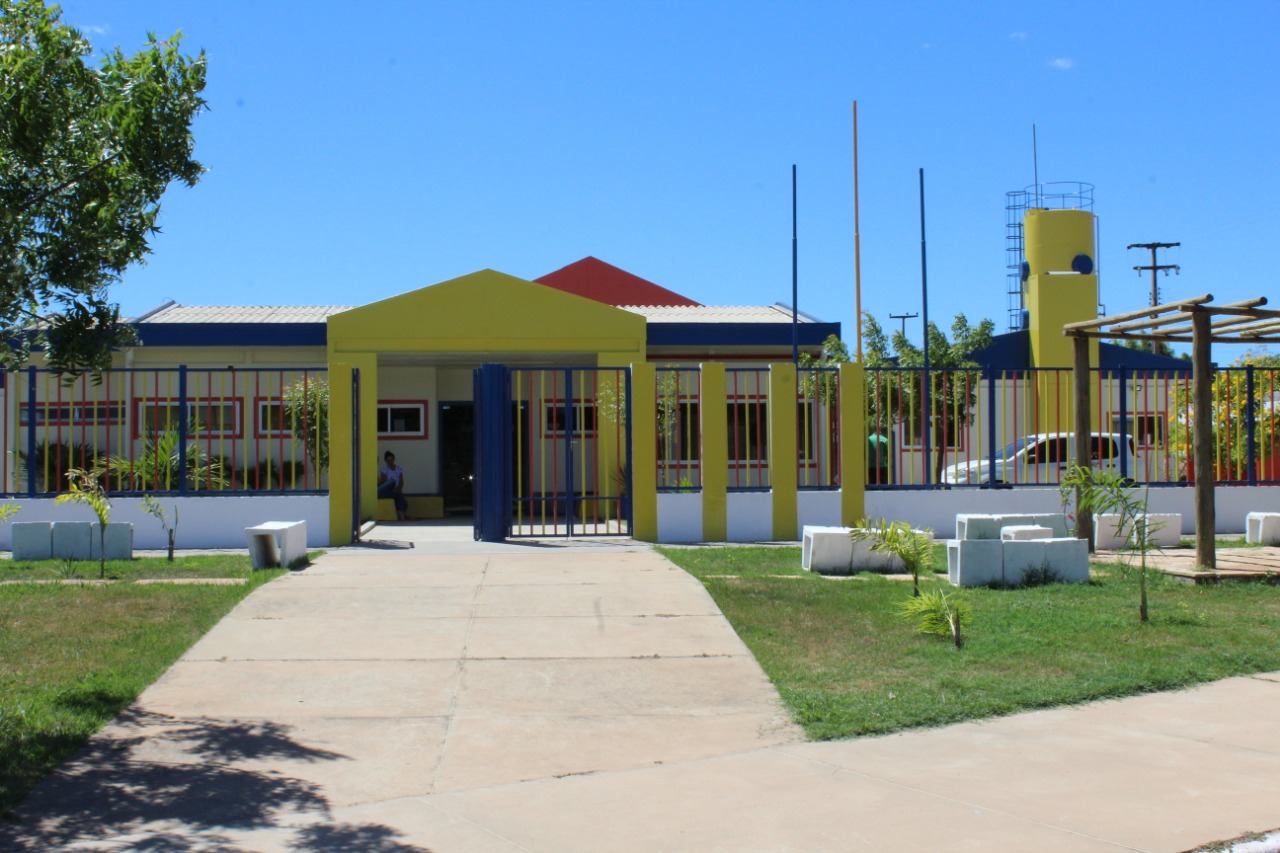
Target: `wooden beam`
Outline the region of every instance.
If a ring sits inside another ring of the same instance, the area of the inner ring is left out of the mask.
[[[1121,322],[1139,317],[1157,315],[1166,311],[1178,309],[1185,305],[1198,305],[1211,302],[1213,297],[1210,293],[1198,297],[1132,311],[1096,319],[1068,324],[1064,325],[1064,331],[1088,330],[1103,325]]]
[[[1280,317],[1280,312],[1260,311],[1256,306],[1266,303],[1266,297],[1257,297],[1252,299],[1218,306],[1206,305],[1202,306],[1188,302],[1179,305],[1178,312],[1163,317],[1112,326],[1112,331],[1125,331],[1131,329],[1151,328],[1190,320],[1195,313],[1206,312],[1213,315],[1226,314],[1249,316],[1265,316],[1275,312]]]
[[[1216,549],[1215,536],[1216,516],[1214,498],[1216,468],[1213,444],[1212,372],[1210,314],[1201,312],[1193,318],[1194,334],[1192,363],[1193,369],[1193,455],[1195,467],[1196,563],[1199,568],[1216,569]]]

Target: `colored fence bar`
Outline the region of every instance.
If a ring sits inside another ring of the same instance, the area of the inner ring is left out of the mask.
[[[628,534],[630,529],[630,415],[627,403],[630,395],[630,371],[625,368],[574,368],[511,368],[509,386],[512,423],[512,491],[509,531],[515,537]]]
[[[215,369],[178,367],[165,369],[129,368],[107,371],[97,383],[85,375],[69,383],[51,371],[34,368],[7,375],[3,393],[4,435],[9,452],[0,463],[4,494],[11,496],[53,495],[67,490],[67,475],[73,468],[95,472],[111,493],[191,494],[205,492],[316,492],[325,490],[328,458],[328,389],[326,368]]]

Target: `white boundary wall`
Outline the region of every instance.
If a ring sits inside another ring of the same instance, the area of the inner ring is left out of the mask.
[[[867,516],[909,521],[914,527],[926,527],[933,530],[937,539],[953,538],[955,533],[955,515],[960,512],[990,514],[1063,512],[1058,487],[1024,487],[1005,489],[975,489],[866,491]],[[1254,511],[1280,511],[1280,486],[1217,486],[1215,490],[1215,532],[1222,534],[1244,533],[1246,513]],[[1148,490],[1148,511],[1155,513],[1180,513],[1182,517],[1182,535],[1195,534],[1194,487],[1159,487]]]
[[[158,501],[165,510],[167,523],[173,527],[175,505],[179,514],[175,544],[178,549],[227,548],[247,548],[245,528],[269,521],[305,521],[307,525],[307,546],[313,549],[329,545],[329,498],[325,495],[222,496],[158,497]],[[110,522],[133,523],[135,549],[167,549],[167,535],[157,519],[143,511],[141,498],[122,497],[111,499]],[[53,498],[11,500],[21,509],[9,522],[54,521],[96,521],[96,517],[86,505],[72,503],[57,504]],[[12,550],[12,530],[9,524],[0,524],[0,550]]]
[[[865,504],[867,517],[907,521],[912,527],[932,529],[937,540],[955,537],[955,516],[960,513],[1001,514],[1058,513],[1064,511],[1058,488],[1024,486],[1005,489],[955,488],[951,489],[866,491]],[[1259,511],[1280,512],[1280,486],[1220,486],[1215,489],[1216,533],[1244,534],[1246,513]],[[658,543],[702,542],[702,494],[696,493],[658,493]],[[728,494],[727,540],[738,542],[771,541],[772,501],[771,492]],[[1188,487],[1161,487],[1148,490],[1148,511],[1155,513],[1178,513],[1182,515],[1182,536],[1195,534],[1194,488]],[[840,491],[801,492],[798,498],[798,531],[806,525],[840,526]]]

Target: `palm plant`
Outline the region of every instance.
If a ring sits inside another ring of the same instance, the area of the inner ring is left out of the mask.
[[[940,590],[934,590],[903,602],[898,611],[903,618],[916,621],[918,631],[923,634],[950,638],[955,648],[960,649],[963,643],[962,630],[970,623],[971,611],[968,601],[958,595]]]
[[[99,522],[99,540],[100,578],[105,578],[106,534],[110,511],[110,502],[96,472],[73,468],[67,472],[69,491],[56,497],[56,503],[77,502],[87,506],[93,511]]]
[[[99,462],[96,473],[121,491],[175,491],[182,487],[184,476],[187,487],[221,489],[226,487],[227,479],[223,462],[218,459],[211,459],[198,442],[190,442],[185,449],[185,472],[182,471],[183,448],[178,428],[171,427],[160,432],[144,436],[141,452],[134,457],[111,456]]]
[[[1131,480],[1113,472],[1072,464],[1064,473],[1059,486],[1065,507],[1074,492],[1076,500],[1076,512],[1111,513],[1118,515],[1117,529],[1125,535],[1125,550],[1140,553],[1139,581],[1140,597],[1140,622],[1148,622],[1147,573],[1146,553],[1158,547],[1154,543],[1154,534],[1160,526],[1149,521],[1147,514],[1147,490],[1144,486],[1140,492]]]
[[[917,531],[904,521],[889,522],[884,519],[862,519],[850,532],[850,537],[854,542],[871,541],[871,550],[897,556],[913,579],[913,597],[920,597],[919,581],[920,573],[932,566],[933,546],[929,531]]]

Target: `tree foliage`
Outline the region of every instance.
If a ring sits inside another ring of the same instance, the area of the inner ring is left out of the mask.
[[[295,443],[303,447],[308,458],[315,463],[317,476],[321,476],[329,467],[329,438],[330,390],[327,380],[316,377],[309,377],[305,380],[299,380],[285,389],[282,395],[282,402],[286,422]]]
[[[1275,454],[1280,441],[1280,356],[1261,350],[1249,350],[1230,364],[1228,369],[1214,371],[1211,384],[1212,409],[1209,413],[1213,436],[1214,467],[1195,459],[1197,474],[1202,471],[1219,479],[1246,479],[1249,460],[1248,425],[1251,417],[1254,423],[1254,444],[1258,462],[1265,463]],[[1169,443],[1172,448],[1194,447],[1194,388],[1180,383],[1174,390],[1174,404]],[[1253,368],[1253,397],[1249,398],[1249,368]]]
[[[897,366],[914,370],[891,373],[876,371],[868,376],[869,411],[874,429],[882,430],[901,419],[910,430],[920,430],[926,419],[932,428],[932,444],[935,449],[934,482],[941,480],[947,441],[973,422],[978,388],[981,375],[970,355],[992,344],[994,322],[987,318],[972,327],[964,314],[957,314],[952,324],[950,341],[934,323],[928,323],[929,376],[926,384],[923,371],[915,369],[924,367],[924,350],[909,340],[901,330],[893,334],[891,341],[874,318],[863,313],[864,364],[869,368]]]
[[[21,366],[33,345],[46,346],[48,366],[67,374],[108,369],[112,348],[132,341],[132,331],[119,324],[119,307],[108,300],[107,287],[149,252],[148,240],[158,229],[159,200],[172,181],[194,186],[204,169],[193,156],[192,120],[204,108],[205,56],[190,58],[179,53],[180,33],[163,42],[150,33],[142,51],[128,56],[118,48],[106,53],[95,68],[87,62],[92,47],[81,33],[60,21],[60,9],[37,0],[0,0],[0,332],[0,366]]]

